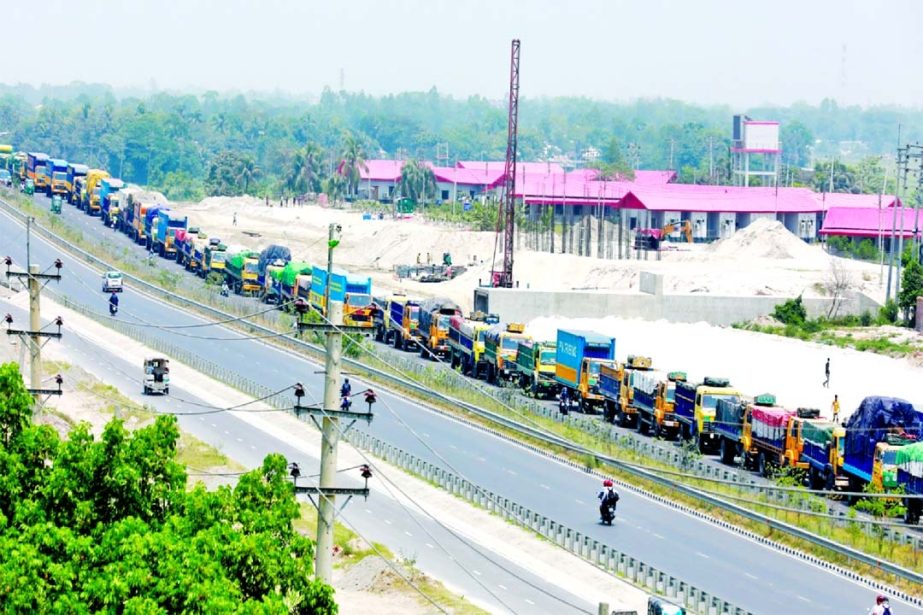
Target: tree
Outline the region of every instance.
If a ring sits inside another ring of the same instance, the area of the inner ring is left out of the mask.
[[[300,513],[288,476],[286,461],[281,455],[268,455],[260,468],[241,476],[235,488],[224,486],[209,492],[201,484],[187,493],[185,468],[174,460],[179,433],[175,416],[158,416],[153,424],[129,433],[119,419],[109,423],[97,441],[86,423],[76,426],[65,441],[50,426],[35,426],[27,419],[32,403],[15,363],[0,366],[0,431],[6,438],[0,444],[0,612],[261,612],[333,615],[337,609],[331,588],[312,577],[313,543],[294,529],[292,522]]]
[[[427,195],[435,196],[437,188],[437,184],[433,170],[428,166],[421,162],[414,160],[408,160],[403,165],[401,171],[401,192],[403,196],[412,199],[414,203],[423,203]]]
[[[334,173],[323,182],[323,191],[327,196],[331,203],[337,203],[343,196],[346,189],[346,179],[337,173]]]
[[[915,321],[917,298],[923,295],[923,267],[918,259],[912,257],[903,270],[901,287],[898,304],[903,311],[905,323],[911,324]]]
[[[357,193],[359,184],[361,177],[361,170],[369,171],[365,163],[365,152],[361,143],[351,132],[346,137],[344,141],[341,172],[346,179],[346,188],[349,195],[355,197]]]
[[[242,156],[239,162],[238,171],[238,181],[243,183],[242,190],[244,194],[248,193],[250,183],[256,178],[260,176],[262,172],[251,156]]]
[[[293,158],[289,176],[286,181],[286,187],[294,193],[315,192],[321,192],[320,167],[323,153],[321,149],[315,142],[309,142],[302,148],[296,151]]]

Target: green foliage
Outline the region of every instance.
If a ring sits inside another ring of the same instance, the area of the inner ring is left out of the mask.
[[[261,468],[241,476],[237,485],[207,492],[202,485],[187,493],[185,468],[175,461],[179,434],[175,417],[159,415],[152,425],[128,433],[120,420],[110,421],[97,441],[83,422],[63,441],[51,427],[33,425],[29,419],[31,399],[14,364],[0,365],[0,508],[0,612],[251,612],[335,614],[332,589],[312,578],[313,543],[294,530],[293,521],[300,515],[283,456],[268,455]]]
[[[916,301],[918,297],[923,296],[923,267],[917,259],[913,258],[908,263],[903,270],[898,305],[904,312],[905,322],[911,323],[914,322],[916,311]]]
[[[870,239],[866,238],[859,241],[849,237],[841,236],[831,236],[827,241],[828,247],[838,255],[850,256],[861,260],[872,261],[878,261],[881,255],[875,243]]]
[[[803,305],[802,296],[795,297],[775,306],[773,313],[773,317],[777,320],[787,325],[797,326],[802,324],[806,321],[807,317],[806,311]]]
[[[860,325],[864,327],[868,327],[872,325],[873,320],[871,312],[865,309],[860,316]]]
[[[205,184],[207,192],[212,195],[235,196],[248,193],[251,184],[257,177],[261,175],[261,171],[251,156],[228,150],[219,153],[212,159],[209,166]]]
[[[884,305],[879,310],[878,320],[880,324],[892,324],[897,322],[898,314],[898,304],[892,299],[888,299]]]
[[[401,171],[401,195],[407,197],[417,204],[426,202],[427,196],[431,200],[435,200],[437,184],[433,170],[423,163],[415,160],[408,160],[403,165]]]

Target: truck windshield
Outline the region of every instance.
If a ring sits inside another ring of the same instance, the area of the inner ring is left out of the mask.
[[[600,372],[600,363],[594,361],[589,363],[589,375],[597,376]]]
[[[518,347],[518,339],[514,338],[502,338],[501,345],[502,349],[512,351],[516,351]]]
[[[550,364],[556,362],[556,352],[552,350],[543,350],[540,354],[540,362],[544,364]]]
[[[667,388],[666,395],[666,400],[671,402],[675,401],[675,394],[676,390],[675,386],[670,386]]]
[[[64,172],[54,172],[53,175],[53,179],[63,181],[67,180],[66,179],[66,173]]]
[[[739,398],[735,395],[703,395],[702,405],[704,408],[715,409],[718,399],[726,399],[736,404],[739,402]]]
[[[449,327],[450,317],[449,315],[439,315],[436,321],[437,323],[437,329],[448,330]]]
[[[224,251],[217,251],[211,253],[211,261],[214,263],[221,263],[225,262],[226,254]]]
[[[349,295],[348,304],[354,307],[366,307],[372,304],[372,297],[369,295],[359,294],[353,295]]]
[[[249,273],[259,274],[259,264],[256,262],[247,262],[244,266],[244,270]]]
[[[410,321],[415,323],[419,321],[419,306],[410,306],[408,309],[409,313],[409,317]]]

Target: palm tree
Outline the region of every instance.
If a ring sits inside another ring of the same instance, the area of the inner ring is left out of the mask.
[[[250,182],[260,176],[262,172],[253,159],[249,156],[241,160],[238,168],[237,181],[243,183],[243,191],[246,195],[248,191]]]
[[[410,198],[416,203],[421,203],[425,200],[426,194],[435,195],[437,187],[435,176],[431,168],[420,162],[415,160],[409,160],[402,166],[401,173],[401,189],[403,196]]]
[[[323,182],[323,191],[328,197],[328,198],[333,205],[341,198],[346,187],[346,178],[338,173],[334,173]]]
[[[323,152],[320,147],[314,142],[310,142],[295,152],[289,176],[286,181],[286,185],[293,193],[316,192],[321,192],[320,169]]]
[[[369,171],[365,163],[365,153],[361,142],[351,133],[346,136],[344,143],[344,149],[341,174],[346,178],[347,193],[352,196],[356,195],[361,177],[360,170]]]

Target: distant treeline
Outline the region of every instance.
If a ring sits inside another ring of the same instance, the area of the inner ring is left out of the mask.
[[[375,97],[359,93],[325,91],[314,101],[265,95],[225,96],[213,91],[198,96],[161,93],[117,96],[108,86],[76,84],[58,87],[0,86],[0,134],[0,140],[23,150],[42,150],[52,155],[105,168],[127,180],[164,191],[170,198],[196,198],[208,193],[278,194],[323,188],[339,162],[347,155],[364,159],[385,157],[438,160],[451,165],[455,160],[504,158],[506,141],[506,111],[504,103],[474,96],[462,100],[430,91]],[[816,159],[837,156],[844,140],[854,160],[894,152],[900,123],[904,142],[923,139],[923,109],[839,107],[835,102],[745,109],[696,105],[663,98],[619,103],[572,97],[522,99],[519,144],[521,159],[536,160],[563,155],[578,161],[587,150],[599,150],[602,162],[629,167],[678,169],[681,181],[727,181],[731,119],[735,111],[782,122],[783,166],[802,167],[811,163],[811,146]],[[343,190],[335,179],[330,188]]]

